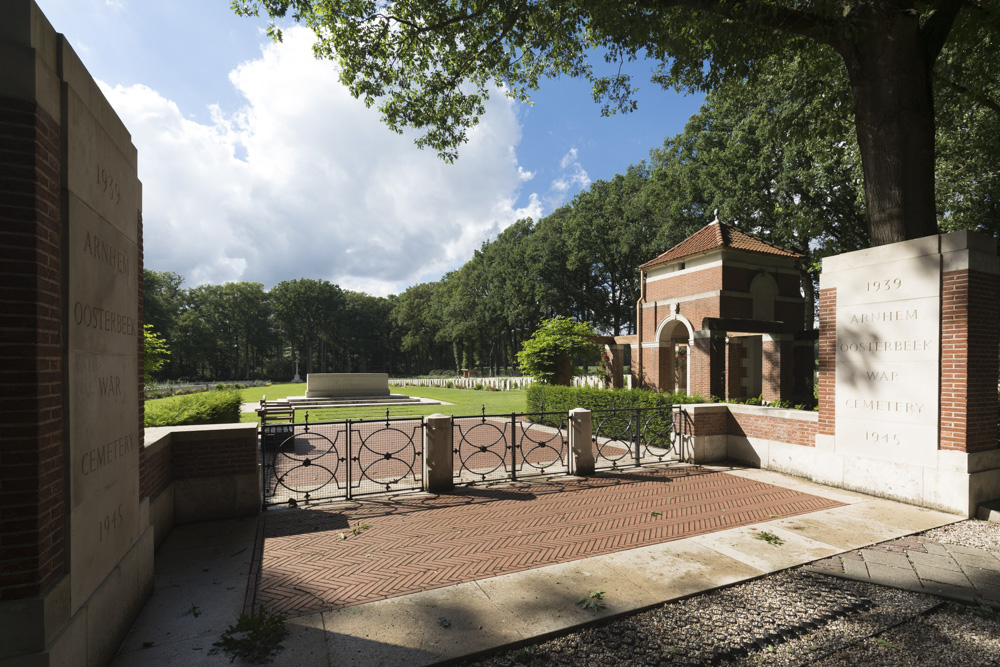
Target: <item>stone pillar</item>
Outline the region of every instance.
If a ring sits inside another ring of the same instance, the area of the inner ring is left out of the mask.
[[[994,395],[997,384],[997,365],[996,352],[1000,335],[1000,278],[995,250],[980,235],[960,232],[942,236],[942,313],[941,430],[940,449],[969,453],[997,450],[997,409]],[[993,497],[1000,496],[1000,485],[993,490]]]
[[[761,367],[763,400],[770,402],[790,399],[793,392],[794,374],[793,345],[792,335],[776,334],[762,336],[762,362]]]
[[[423,467],[423,490],[430,493],[446,493],[452,491],[454,487],[454,480],[453,473],[454,467],[453,422],[451,416],[440,414],[434,414],[424,418]]]
[[[820,348],[820,430],[815,443],[831,454],[816,480],[973,517],[981,503],[1000,494],[1000,459],[997,455],[996,352],[1000,335],[1000,265],[994,239],[972,232],[955,232],[888,245],[824,259],[821,280],[821,323]],[[832,439],[826,432],[831,421],[835,427]]]
[[[746,348],[743,344],[743,339],[738,337],[730,337],[727,342],[726,385],[725,398],[730,399],[747,398],[747,392],[743,381],[746,376],[745,362],[747,353]]]
[[[3,426],[3,463],[0,476],[0,664],[108,664],[152,589],[153,531],[149,524],[149,503],[139,495],[139,459],[143,445],[141,376],[142,320],[141,185],[137,177],[137,153],[128,132],[68,42],[51,25],[31,0],[5,2],[0,38],[0,129],[5,138],[0,164],[0,254],[4,267],[0,279],[5,304],[1,316],[6,340],[0,355],[0,420]]]
[[[579,476],[588,476],[593,474],[595,469],[595,458],[592,429],[592,412],[583,408],[577,408],[569,411],[569,474]]]
[[[625,345],[621,344],[609,344],[605,346],[605,353],[608,358],[607,366],[605,370],[609,376],[605,380],[605,384],[606,388],[619,389],[623,387],[623,362],[625,349]]]
[[[836,377],[837,303],[837,288],[833,287],[823,289],[822,284],[819,293],[819,326],[817,391],[819,416],[816,446],[825,448],[832,447],[835,430],[836,411],[835,388]]]
[[[712,341],[710,332],[695,332],[695,336],[689,349],[691,375],[689,381],[692,394],[699,395],[707,399],[712,395]]]
[[[690,360],[690,351],[693,344],[690,340],[683,348],[683,356],[681,360],[677,360],[678,348],[675,344],[674,350],[675,368],[677,380],[675,384],[675,390],[685,394],[690,393],[688,390],[688,383]]]

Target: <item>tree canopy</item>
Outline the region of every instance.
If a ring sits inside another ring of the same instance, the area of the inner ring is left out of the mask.
[[[994,42],[1000,26],[995,0],[982,0],[977,4],[951,0],[708,0],[473,0],[232,0],[233,9],[244,16],[264,12],[274,20],[290,16],[310,27],[316,35],[315,54],[338,61],[342,83],[369,106],[378,104],[385,122],[397,132],[408,126],[423,131],[417,144],[434,148],[446,159],[454,159],[469,127],[477,123],[490,93],[498,88],[516,99],[527,100],[543,78],[565,75],[588,79],[606,114],[635,109],[635,90],[628,64],[644,57],[656,66],[651,80],[661,85],[710,91],[727,81],[752,80],[762,63],[800,53],[817,44],[837,54],[850,95],[863,168],[866,209],[871,240],[876,245],[935,233],[934,164],[934,67],[940,63],[955,86],[991,79],[968,74],[983,71],[984,45]],[[606,65],[592,63],[595,53],[603,54]],[[272,23],[271,33],[280,40],[280,30]]]
[[[598,355],[598,348],[594,340],[595,330],[589,323],[577,322],[565,317],[555,317],[542,322],[540,326],[523,345],[517,357],[523,372],[541,383],[569,385],[572,375],[572,366],[575,358],[584,357],[585,361]]]

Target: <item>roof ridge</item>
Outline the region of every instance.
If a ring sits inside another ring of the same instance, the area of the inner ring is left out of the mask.
[[[687,238],[652,260],[643,264],[638,268],[645,269],[663,263],[718,249],[730,249],[756,253],[792,257],[801,257],[801,255],[757,238],[733,226],[716,219],[706,225]]]

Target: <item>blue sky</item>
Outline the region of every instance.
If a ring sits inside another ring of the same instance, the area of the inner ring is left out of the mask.
[[[188,285],[244,280],[263,282],[268,289],[279,281],[303,277],[329,280],[345,288],[384,295],[439,277],[464,263],[481,244],[520,217],[543,217],[597,179],[608,179],[647,157],[649,149],[678,133],[703,99],[657,88],[647,81],[651,65],[636,62],[631,70],[640,87],[638,113],[603,119],[586,82],[565,79],[544,81],[531,107],[495,95],[456,163],[449,165],[412,145],[413,136],[398,136],[381,126],[377,112],[352,99],[337,81],[334,65],[311,58],[312,34],[302,28],[286,30],[285,42],[276,46],[263,33],[267,20],[235,17],[227,0],[35,0],[57,31],[65,34],[130,131],[140,154],[146,267],[180,273]]]

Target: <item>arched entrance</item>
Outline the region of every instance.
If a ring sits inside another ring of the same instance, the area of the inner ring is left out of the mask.
[[[691,394],[690,377],[691,349],[693,345],[694,331],[690,322],[683,316],[675,313],[661,322],[658,328],[655,339],[659,348],[658,389],[667,392],[679,391]]]

